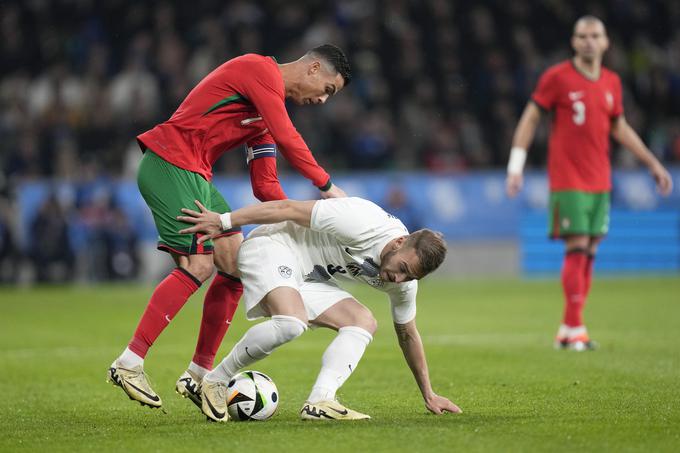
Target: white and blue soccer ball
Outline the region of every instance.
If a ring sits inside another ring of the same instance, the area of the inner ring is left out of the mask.
[[[277,409],[279,400],[279,396],[277,388],[272,379],[263,373],[256,371],[248,370],[238,374],[229,382],[228,386],[227,399],[228,411],[230,419],[238,421],[257,420],[265,420],[273,416]]]

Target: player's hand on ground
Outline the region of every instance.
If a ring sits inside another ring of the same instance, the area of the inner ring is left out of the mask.
[[[655,164],[650,170],[651,173],[656,183],[658,192],[663,195],[666,196],[670,194],[672,190],[673,184],[672,178],[666,169],[660,164]]]
[[[462,410],[455,404],[448,399],[438,395],[434,394],[430,398],[426,399],[425,403],[428,410],[436,415],[440,415],[446,412],[457,413],[462,413]]]
[[[323,199],[334,198],[338,198],[347,197],[347,195],[344,191],[334,184],[332,184],[329,190],[325,191],[321,191],[321,196]]]
[[[519,173],[508,173],[506,181],[506,192],[509,197],[515,197],[519,193],[523,186],[523,175]]]
[[[198,200],[194,200],[200,212],[185,208],[180,209],[186,216],[178,216],[177,219],[184,222],[194,224],[194,226],[180,230],[179,233],[184,234],[190,234],[201,233],[205,234],[198,239],[198,243],[202,243],[213,238],[222,233],[222,226],[219,214],[209,210],[202,205]]]

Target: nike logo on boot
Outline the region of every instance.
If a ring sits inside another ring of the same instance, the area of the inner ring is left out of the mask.
[[[152,395],[148,393],[134,385],[129,382],[126,382],[127,386],[128,385],[154,402],[156,402],[160,401],[160,398],[156,395]]]
[[[332,407],[330,407],[330,409],[341,415],[347,415],[349,410],[345,409],[342,411],[339,410]]]
[[[204,398],[207,403],[213,415],[218,419],[222,419],[226,416],[226,412],[220,412],[215,409],[208,398]]]

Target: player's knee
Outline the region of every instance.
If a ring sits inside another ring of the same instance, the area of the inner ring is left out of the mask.
[[[212,274],[214,270],[214,266],[211,260],[195,260],[190,262],[183,268],[187,271],[197,279],[202,282],[205,282]]]
[[[213,261],[216,268],[220,271],[231,275],[238,276],[239,274],[237,264],[237,259],[239,247],[242,240],[242,234],[236,234],[231,236],[221,237],[214,240],[214,246]]]
[[[238,276],[238,270],[237,265],[236,254],[232,254],[214,253],[214,264],[216,268],[220,271],[234,276]]]
[[[357,324],[360,328],[361,327],[367,331],[372,335],[374,335],[378,327],[378,323],[373,314],[369,311],[367,315],[363,318],[361,323]]]
[[[378,325],[377,321],[370,310],[364,307],[364,308],[355,314],[352,324],[354,326],[360,327],[368,332],[373,336],[377,330]]]
[[[275,315],[270,319],[274,322],[278,340],[282,344],[292,340],[303,334],[307,327],[306,319],[304,320],[298,319],[297,317],[284,315]]]

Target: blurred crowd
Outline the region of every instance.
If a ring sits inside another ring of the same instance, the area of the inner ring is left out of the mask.
[[[169,117],[191,88],[211,70],[231,57],[250,52],[273,55],[281,62],[291,61],[318,44],[332,41],[347,52],[354,70],[354,82],[325,106],[289,107],[294,122],[319,161],[333,171],[415,169],[450,173],[505,165],[514,127],[540,73],[548,66],[571,56],[569,41],[574,21],[582,14],[594,14],[605,21],[612,44],[604,62],[623,77],[626,117],[658,157],[669,163],[680,159],[680,2],[669,0],[560,1],[556,0],[475,1],[421,0],[312,0],[218,1],[196,0],[189,2],[110,0],[6,0],[0,3],[0,220],[0,262],[10,253],[19,253],[10,240],[12,192],[23,181],[48,177],[86,185],[100,178],[134,177],[140,154],[133,137]],[[65,222],[81,222],[96,201],[60,200],[46,210],[61,208]],[[247,172],[243,151],[225,154],[214,170],[233,175]],[[530,157],[532,166],[545,162],[547,130],[541,127]],[[614,163],[619,166],[634,166],[628,154],[614,150]],[[99,216],[116,217],[115,203],[110,203]]]

